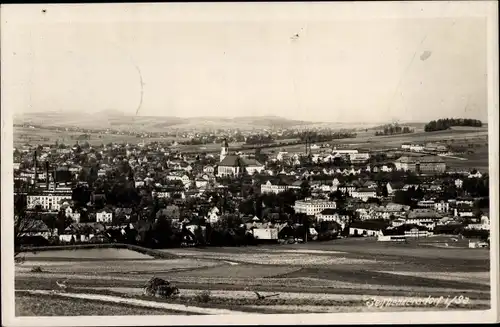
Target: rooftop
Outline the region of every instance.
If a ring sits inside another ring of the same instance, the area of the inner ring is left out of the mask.
[[[403,156],[398,159],[395,161],[402,163],[444,163],[444,161],[441,157],[437,156],[418,156],[413,157]]]
[[[219,166],[239,167],[256,166],[261,166],[261,165],[257,160],[249,158],[245,158],[237,155],[227,155],[219,164]]]

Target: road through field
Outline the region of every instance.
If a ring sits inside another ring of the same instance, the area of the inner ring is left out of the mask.
[[[95,294],[73,293],[67,293],[39,290],[30,290],[24,291],[30,294],[47,295],[66,297],[99,301],[132,305],[140,306],[144,307],[164,309],[184,312],[204,314],[213,314],[217,315],[230,314],[248,314],[248,312],[236,311],[235,310],[219,309],[206,308],[161,302],[133,299],[114,296]]]

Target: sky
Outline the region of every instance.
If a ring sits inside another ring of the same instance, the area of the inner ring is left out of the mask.
[[[487,120],[487,74],[486,19],[479,17],[366,18],[354,15],[347,19],[319,19],[312,15],[292,16],[288,19],[251,18],[191,19],[158,19],[145,19],[140,10],[119,20],[92,19],[90,15],[78,16],[73,8],[51,20],[52,7],[36,19],[18,19],[12,22],[2,45],[2,62],[10,69],[1,88],[8,88],[9,109],[19,113],[52,110],[94,112],[113,110],[129,114],[184,117],[273,115],[293,119],[336,122],[421,121],[447,117],[463,117]]]

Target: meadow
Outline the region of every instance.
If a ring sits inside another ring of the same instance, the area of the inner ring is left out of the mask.
[[[223,312],[235,313],[348,312],[414,310],[444,310],[440,307],[418,304],[403,308],[374,307],[366,304],[369,299],[421,299],[431,297],[468,297],[471,301],[466,305],[452,305],[447,309],[487,309],[490,305],[489,249],[467,249],[465,240],[454,242],[450,237],[440,236],[416,240],[407,244],[384,243],[370,238],[340,239],[332,241],[302,244],[230,248],[196,248],[164,249],[173,259],[160,259],[124,252],[115,257],[103,256],[102,260],[91,260],[95,254],[77,254],[70,260],[62,260],[66,255],[50,250],[26,255],[24,264],[16,264],[15,284],[16,292],[16,310],[19,315],[49,315],[55,311],[35,303],[32,297],[40,297],[56,303],[54,307],[80,313],[80,301],[86,301],[84,307],[100,301],[115,306],[117,302],[135,308],[124,314],[142,314],[135,310],[154,310],[160,308],[174,312],[182,311],[186,314],[217,314]],[[180,290],[180,295],[170,299],[150,298],[142,295],[142,286],[153,276],[163,278],[175,284]],[[67,279],[68,291],[60,291],[55,281]],[[259,299],[255,293],[275,296]],[[75,299],[74,304],[67,304]]]
[[[55,130],[21,127],[14,127],[13,131],[14,147],[29,144],[53,144],[57,141],[59,144],[74,145],[83,132],[67,131],[61,130],[59,131]],[[144,142],[168,142],[173,140],[180,141],[185,139],[178,137],[171,137],[143,138],[132,135],[123,135],[96,133],[88,133],[90,138],[83,140],[79,140],[80,143],[87,142],[92,145],[98,145],[112,143],[112,142],[121,143],[138,144]]]

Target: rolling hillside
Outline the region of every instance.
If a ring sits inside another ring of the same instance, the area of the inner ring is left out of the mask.
[[[138,116],[128,115],[112,110],[94,113],[64,112],[25,113],[14,118],[14,124],[28,124],[59,127],[74,127],[102,129],[110,128],[120,130],[155,131],[162,131],[168,128],[183,129],[196,129],[200,128],[221,129],[235,128],[244,129],[262,129],[275,127],[280,128],[287,128],[312,124],[312,122],[307,122],[287,119],[275,116],[237,117],[232,118],[212,117],[203,117],[185,118],[166,116]]]

